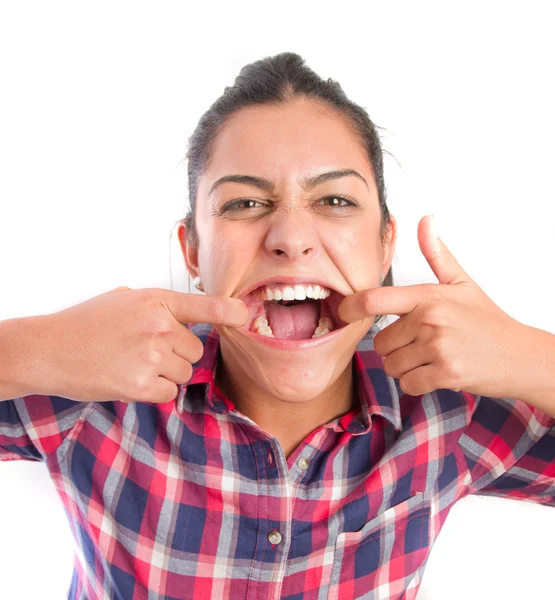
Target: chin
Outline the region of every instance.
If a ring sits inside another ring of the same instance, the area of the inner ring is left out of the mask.
[[[273,397],[280,400],[295,403],[307,402],[319,396],[332,386],[350,365],[357,345],[362,336],[360,325],[354,324],[338,329],[312,340],[295,340],[291,343],[287,340],[274,340],[239,329],[217,327],[221,337],[222,346],[227,346],[235,367],[247,374],[255,386]]]
[[[345,370],[346,366],[334,365],[336,370],[326,372],[321,369],[301,370],[298,367],[288,373],[284,373],[283,369],[276,373],[271,372],[267,369],[261,372],[257,369],[253,376],[253,382],[262,390],[274,398],[288,403],[302,403],[309,402],[320,396],[330,388]]]

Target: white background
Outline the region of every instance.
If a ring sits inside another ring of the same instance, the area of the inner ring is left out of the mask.
[[[184,157],[187,139],[200,116],[246,63],[285,50],[299,52],[320,75],[337,79],[350,97],[365,107],[374,121],[385,129],[386,169],[390,209],[399,221],[399,238],[394,264],[396,284],[437,281],[418,249],[416,223],[424,214],[435,213],[440,234],[462,265],[500,307],[522,322],[555,333],[553,302],[555,124],[553,78],[555,47],[549,2],[402,3],[394,2],[282,2],[199,3],[112,2],[76,3],[2,2],[0,11],[0,319],[56,311],[117,286],[186,289],[185,271],[173,225],[184,215],[186,185]],[[432,551],[418,600],[555,598],[552,541],[555,536],[555,511],[545,506],[503,499],[470,497],[455,506]],[[0,464],[0,599],[65,598],[71,574],[72,545],[62,507],[42,464]]]

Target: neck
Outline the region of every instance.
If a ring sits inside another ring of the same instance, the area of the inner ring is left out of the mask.
[[[317,428],[350,411],[355,404],[351,361],[345,370],[333,384],[316,397],[302,402],[289,401],[286,399],[278,398],[257,386],[248,375],[233,359],[233,355],[226,352],[225,346],[221,346],[222,360],[216,374],[216,383],[221,390],[234,404],[236,409],[251,419],[260,427],[279,441],[287,458],[306,437],[306,436]]]

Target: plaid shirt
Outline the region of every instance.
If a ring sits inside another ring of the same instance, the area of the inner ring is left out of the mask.
[[[403,393],[397,380],[384,373],[382,358],[372,350],[376,325],[360,343],[353,361],[360,408],[313,431],[287,460],[278,442],[237,410],[215,385],[214,376],[219,354],[218,334],[208,325],[192,327],[206,347],[187,387],[181,385],[177,400],[162,405],[118,402],[82,403],[58,397],[33,395],[0,403],[0,453],[4,459],[44,460],[67,511],[77,548],[69,598],[82,599],[317,599],[415,599],[429,553],[454,503],[469,494],[495,495],[555,506],[555,419],[519,400],[482,397],[443,389],[416,398]]]

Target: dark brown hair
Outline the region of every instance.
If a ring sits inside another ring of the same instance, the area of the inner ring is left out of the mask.
[[[377,188],[381,215],[380,234],[383,245],[390,222],[390,216],[386,201],[386,191],[383,169],[383,152],[377,129],[364,108],[349,100],[338,82],[331,79],[324,80],[305,64],[301,56],[291,52],[285,52],[256,61],[243,67],[232,86],[225,87],[224,92],[202,116],[189,140],[186,158],[188,163],[189,211],[182,221],[187,227],[189,242],[195,244],[198,240],[195,223],[196,199],[199,179],[207,165],[218,133],[228,118],[241,108],[256,105],[288,102],[297,97],[306,97],[324,103],[346,118],[360,139],[372,167]],[[393,285],[393,273],[390,267],[382,286]]]

